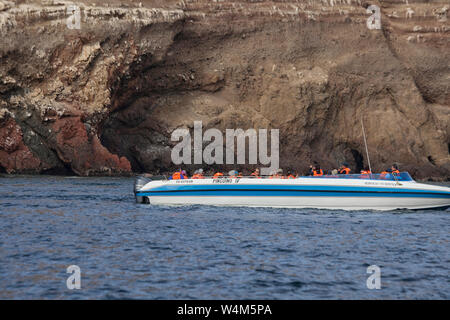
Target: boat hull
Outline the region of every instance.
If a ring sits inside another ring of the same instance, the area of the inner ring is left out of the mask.
[[[232,200],[227,196],[178,196],[164,197],[153,196],[148,198],[148,203],[155,205],[196,205],[229,206],[262,207],[287,208],[310,208],[340,210],[377,210],[418,209],[443,208],[450,206],[447,199],[420,199],[416,198],[402,199],[391,198],[352,197],[287,197],[278,196],[270,197],[257,197],[235,196]]]
[[[307,208],[348,210],[380,210],[441,208],[450,206],[450,188],[412,182],[397,182],[349,179],[345,181],[333,179],[315,179],[301,178],[292,180],[280,179],[225,179],[220,181],[211,179],[200,180],[156,181],[149,182],[136,192],[137,201],[141,203],[148,203],[156,205],[202,205],[225,206]]]

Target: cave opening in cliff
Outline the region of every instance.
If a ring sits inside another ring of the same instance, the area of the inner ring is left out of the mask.
[[[355,163],[356,167],[355,169],[355,173],[357,173],[361,172],[362,169],[364,169],[364,161],[363,157],[360,152],[354,149],[351,149],[351,152],[353,156]]]
[[[47,175],[64,176],[68,176],[66,175],[72,176],[76,176],[77,174],[72,169],[70,165],[63,163],[63,166],[61,167],[56,167],[45,170],[40,173],[42,174]]]

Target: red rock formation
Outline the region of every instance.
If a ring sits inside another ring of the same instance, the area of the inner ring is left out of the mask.
[[[13,118],[3,111],[0,120],[0,167],[8,173],[25,172],[33,172],[44,169],[45,165],[34,155],[24,143],[22,137],[22,131]]]
[[[87,134],[85,126],[82,122],[80,117],[67,117],[56,120],[52,127],[55,136],[56,144],[55,149],[59,157],[63,162],[68,164],[74,172],[80,175],[98,175],[125,174],[131,172],[131,167],[129,161],[124,157],[119,157],[109,152],[100,142],[97,136],[94,134],[90,136]]]

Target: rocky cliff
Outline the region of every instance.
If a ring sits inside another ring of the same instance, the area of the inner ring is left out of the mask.
[[[75,173],[79,175],[124,174],[132,172],[162,172],[175,168],[170,159],[171,132],[178,127],[192,128],[193,122],[201,120],[205,128],[275,128],[280,130],[280,167],[304,170],[312,160],[319,161],[324,168],[331,168],[346,160],[356,170],[367,164],[360,123],[364,120],[372,166],[378,171],[395,162],[418,178],[450,179],[450,29],[448,0],[310,0],[272,1],[258,0],[236,1],[223,0],[137,1],[77,1],[75,10],[67,1],[6,1],[0,0],[0,170],[10,173]],[[371,14],[366,11],[369,4],[381,7],[381,29],[369,29],[366,22]],[[79,29],[75,23],[79,9]]]

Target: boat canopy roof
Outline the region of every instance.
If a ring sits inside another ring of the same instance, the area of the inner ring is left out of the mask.
[[[312,176],[303,176],[300,178],[315,178],[313,179],[320,178],[318,179],[323,178],[331,179],[329,178],[344,179],[368,179],[377,180],[400,181],[414,181],[408,172],[401,172],[400,174],[396,174],[394,175],[390,173],[382,174],[342,174],[334,175]]]

